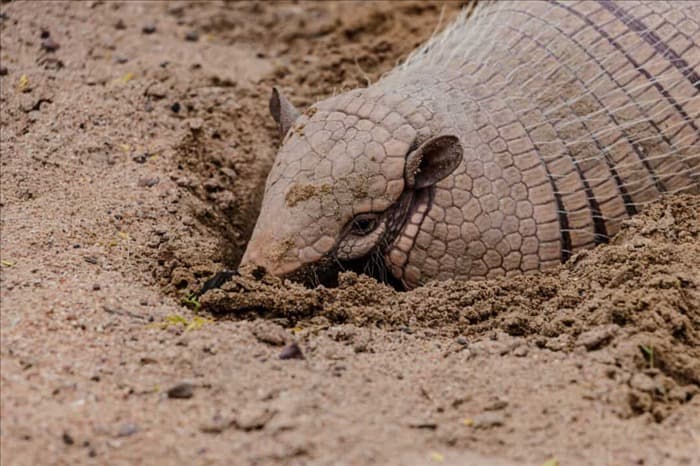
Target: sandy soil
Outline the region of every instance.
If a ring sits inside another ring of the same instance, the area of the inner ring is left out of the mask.
[[[685,196],[657,202],[629,222],[611,244],[576,256],[553,274],[477,283],[445,282],[402,294],[363,277],[343,275],[338,289],[311,289],[246,272],[201,296],[200,306],[185,298],[221,268],[235,268],[254,223],[262,185],[278,143],[266,103],[272,85],[281,86],[299,106],[376,79],[432,33],[439,21],[441,7],[423,3],[156,3],[64,2],[17,2],[1,5],[0,93],[1,207],[0,327],[1,385],[1,464],[269,464],[700,465],[700,198]],[[305,358],[280,359],[280,353],[294,356],[293,341]],[[458,3],[445,7],[445,22],[456,13]]]

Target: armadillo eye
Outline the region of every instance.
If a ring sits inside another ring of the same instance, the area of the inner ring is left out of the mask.
[[[358,236],[364,236],[372,232],[377,227],[378,223],[378,216],[374,214],[361,214],[354,218],[352,222],[351,229],[351,233]]]

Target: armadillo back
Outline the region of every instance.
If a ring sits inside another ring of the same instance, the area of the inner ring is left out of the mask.
[[[567,2],[551,1],[482,3],[469,18],[461,18],[445,32],[412,54],[408,61],[376,85],[382,89],[400,89],[424,97],[434,114],[451,115],[451,126],[458,128],[466,149],[461,167],[436,187],[430,212],[422,221],[400,268],[410,287],[431,278],[495,276],[544,268],[567,259],[574,250],[602,243],[619,230],[621,221],[664,193],[700,191],[700,2],[616,2],[611,0]]]

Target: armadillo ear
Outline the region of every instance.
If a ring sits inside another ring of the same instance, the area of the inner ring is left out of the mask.
[[[453,172],[461,163],[463,155],[463,149],[458,137],[451,135],[441,135],[429,139],[408,155],[405,167],[405,178],[407,186],[416,189],[424,188],[435,184]]]
[[[279,91],[276,87],[273,87],[271,96],[269,102],[269,108],[272,115],[278,126],[279,132],[281,137],[283,138],[300,114],[293,104],[286,99]]]

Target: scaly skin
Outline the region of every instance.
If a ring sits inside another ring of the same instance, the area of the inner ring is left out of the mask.
[[[700,6],[696,3],[577,2],[560,4],[552,1],[490,3],[431,42],[427,54],[417,53],[408,63],[374,85],[319,102],[293,121],[267,181],[261,213],[242,263],[259,264],[275,275],[287,275],[337,261],[380,258],[390,273],[408,289],[434,279],[495,277],[546,269],[568,259],[573,252],[605,241],[619,230],[621,221],[665,192],[700,192]],[[425,165],[437,153],[441,163]]]

